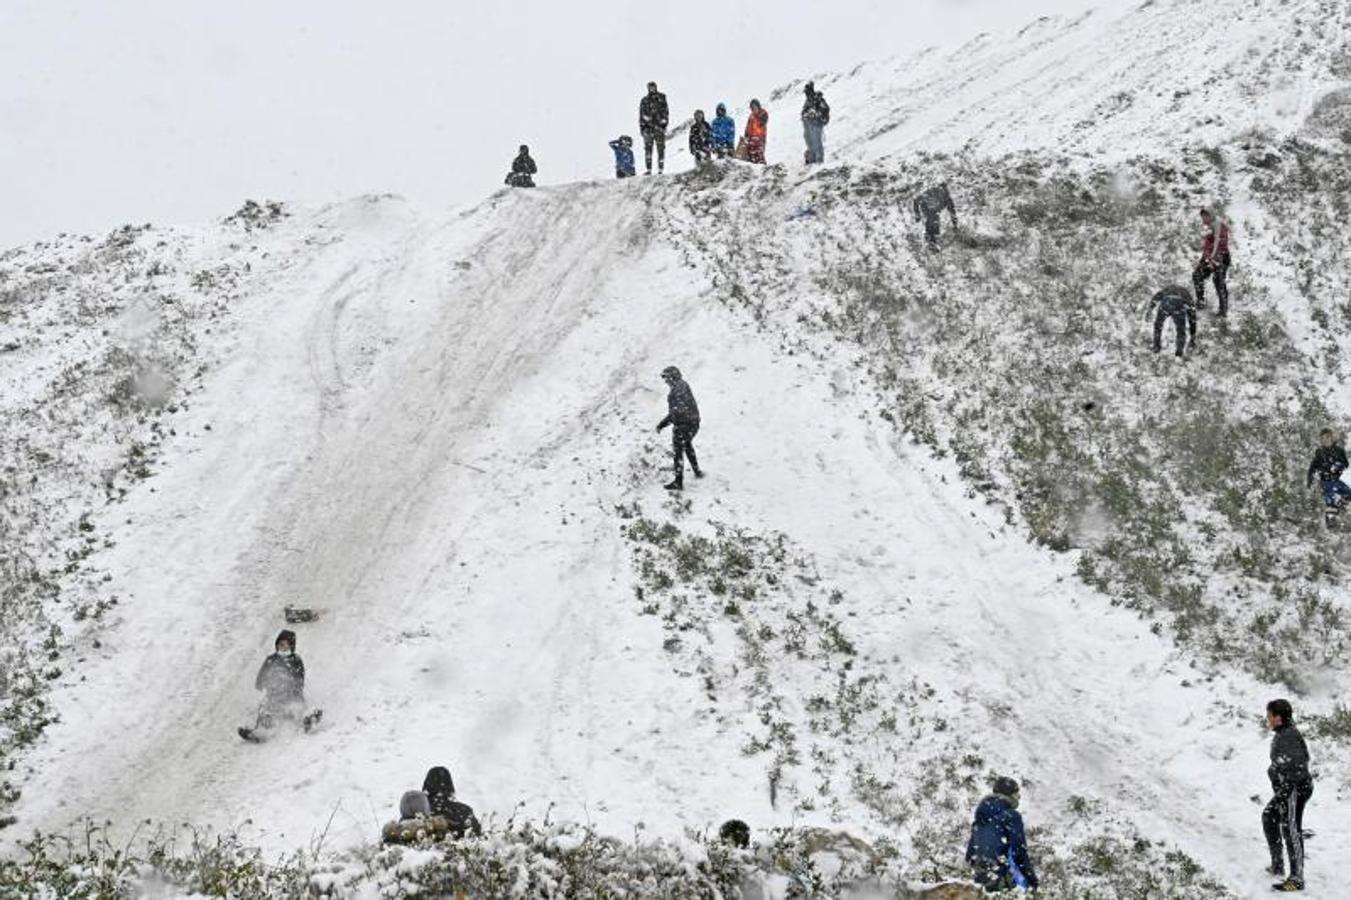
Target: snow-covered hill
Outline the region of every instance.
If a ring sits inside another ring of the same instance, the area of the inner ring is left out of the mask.
[[[817,79],[834,106],[826,170],[729,168],[661,179],[500,192],[473,209],[444,213],[377,196],[315,210],[247,209],[216,227],[124,230],[99,243],[67,238],[0,256],[0,406],[4,419],[5,725],[18,831],[63,827],[83,816],[238,826],[270,849],[367,841],[429,765],[446,763],[481,815],[552,817],[675,837],[737,815],[757,826],[823,824],[892,845],[911,878],[959,873],[965,817],[992,772],[1020,776],[1036,852],[1057,890],[1124,896],[1121,872],[1179,896],[1262,889],[1259,813],[1267,744],[1257,716],[1268,696],[1298,688],[1322,768],[1309,873],[1314,895],[1334,897],[1351,833],[1345,748],[1346,546],[1322,533],[1296,490],[1315,418],[1346,411],[1347,251],[1326,238],[1345,211],[1348,151],[1338,98],[1351,74],[1345,3],[1152,3],[1073,21],[1042,20],[1017,35]],[[1235,316],[1226,328],[1203,320],[1203,354],[1180,370],[1148,355],[1140,305],[1156,287],[1189,274],[1197,204],[1226,208],[1236,225]],[[252,676],[290,604],[320,609],[319,621],[297,627],[321,730],[254,748],[233,737],[253,706]],[[710,476],[674,499],[660,490],[666,456],[660,369],[683,368],[705,416],[698,446]],[[955,188],[965,230],[938,259],[920,249],[905,201],[918,186],[945,177]],[[771,158],[794,155],[796,82],[771,98]]]

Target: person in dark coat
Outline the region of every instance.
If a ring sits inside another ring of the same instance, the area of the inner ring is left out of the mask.
[[[615,157],[616,177],[621,179],[636,176],[636,169],[632,138],[627,135],[623,135],[618,138],[609,142],[610,147],[614,153]]]
[[[952,228],[957,229],[957,220],[954,203],[945,182],[923,192],[913,199],[914,219],[924,221],[926,242],[931,250],[937,250],[940,231],[940,214],[945,211],[949,212]]]
[[[275,639],[274,652],[265,659],[256,676],[255,689],[263,692],[264,698],[260,706],[255,728],[266,732],[275,726],[277,717],[299,721],[305,717],[305,700],[304,696],[305,668],[303,661],[295,652],[296,636],[291,630],[282,630]]]
[[[804,128],[804,137],[806,145],[805,161],[808,165],[824,163],[824,153],[823,132],[830,119],[830,108],[823,95],[815,89],[814,82],[807,82],[804,90],[805,98],[801,116]]]
[[[447,824],[447,834],[457,839],[467,836],[481,836],[482,830],[472,808],[456,799],[454,783],[450,773],[445,767],[437,766],[429,770],[423,783],[423,791],[428,797],[432,814],[445,820]]]
[[[697,165],[707,164],[711,159],[712,153],[712,127],[706,120],[703,110],[696,110],[689,131],[689,150]]]
[[[652,154],[654,143],[657,150],[659,174],[664,171],[665,138],[669,120],[669,111],[666,96],[658,91],[656,82],[648,82],[647,93],[640,102],[639,115],[639,126],[644,145],[646,175],[652,174]]]
[[[735,154],[736,126],[734,119],[728,116],[725,103],[719,103],[716,108],[715,117],[711,125],[713,154],[719,158],[728,158]]]
[[[517,157],[513,160],[510,172],[506,180],[507,186],[533,188],[535,184],[532,176],[537,173],[537,165],[530,155],[528,145],[521,145]]]
[[[1183,286],[1173,285],[1163,289],[1154,295],[1146,312],[1146,319],[1154,312],[1153,341],[1153,352],[1160,353],[1162,333],[1165,321],[1171,317],[1176,327],[1176,356],[1183,359],[1189,335],[1191,344],[1194,350],[1196,338],[1196,316],[1192,296]]]
[[[1268,871],[1273,875],[1286,877],[1272,886],[1275,890],[1285,892],[1301,891],[1304,887],[1303,815],[1305,807],[1313,792],[1313,780],[1309,770],[1310,757],[1305,741],[1293,722],[1293,710],[1288,700],[1276,699],[1267,704],[1266,723],[1273,733],[1268,774],[1274,796],[1262,812],[1262,823],[1272,862]],[[1289,859],[1289,871],[1287,876],[1282,851],[1282,842]]]
[[[668,490],[683,490],[683,459],[688,458],[692,470],[697,478],[703,478],[703,473],[699,466],[692,442],[700,427],[700,414],[691,389],[675,366],[667,366],[661,376],[668,386],[668,414],[657,426],[658,433],[669,425],[673,427],[673,453],[674,479],[664,487]]]
[[[737,819],[731,819],[724,822],[719,828],[719,840],[723,843],[738,849],[748,849],[750,845],[750,828],[744,821]]]
[[[1017,809],[1019,802],[1019,786],[1013,778],[1001,777],[994,780],[992,795],[981,801],[976,810],[965,859],[972,868],[973,880],[990,893],[1021,887],[1037,889],[1038,881],[1027,849],[1023,821]]]
[[[1228,224],[1214,216],[1210,211],[1202,209],[1200,213],[1202,228],[1201,258],[1193,273],[1193,283],[1197,308],[1205,308],[1205,283],[1208,278],[1213,280],[1218,299],[1218,317],[1226,317],[1228,304],[1227,273],[1231,264],[1230,245],[1230,229]]]
[[[1320,446],[1316,451],[1307,473],[1306,486],[1312,487],[1316,476],[1319,480],[1325,504],[1333,508],[1341,506],[1351,499],[1351,487],[1342,480],[1342,475],[1348,467],[1348,458],[1344,448],[1337,444],[1334,432],[1326,428],[1320,432]]]

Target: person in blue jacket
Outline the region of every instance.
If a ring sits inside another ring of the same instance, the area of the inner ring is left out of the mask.
[[[735,121],[727,115],[725,103],[719,103],[716,108],[716,115],[711,124],[712,136],[712,150],[715,157],[722,158],[732,157],[735,151],[736,129]]]
[[[1036,889],[1039,883],[1027,849],[1022,817],[1017,810],[1019,802],[1019,786],[1013,778],[999,777],[993,782],[993,793],[980,802],[976,810],[966,856],[973,873],[973,880],[989,893],[1011,890],[1017,888]]]
[[[632,138],[626,134],[609,142],[609,146],[614,151],[615,158],[616,178],[624,178],[636,176],[636,166]]]

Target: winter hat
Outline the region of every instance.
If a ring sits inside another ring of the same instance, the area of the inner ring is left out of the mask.
[[[733,819],[723,823],[719,830],[719,838],[722,842],[738,848],[745,849],[749,847],[750,835],[750,828],[744,821]]]
[[[679,369],[674,366],[668,366],[662,370],[661,377],[664,379],[679,379],[682,377]]]
[[[994,779],[993,784],[993,793],[1002,796],[1015,800],[1019,797],[1020,789],[1016,780],[1012,778],[1004,776],[999,776]]]
[[[274,642],[274,647],[284,641],[289,643],[293,652],[296,648],[296,636],[294,632],[290,630],[282,630],[277,636]]]
[[[430,769],[425,777],[422,789],[427,795],[438,795],[453,796],[455,792],[454,782],[447,768],[439,765]]]
[[[430,816],[431,812],[430,804],[427,795],[422,791],[407,791],[402,796],[400,802],[400,820],[406,820],[416,818],[420,816]]]

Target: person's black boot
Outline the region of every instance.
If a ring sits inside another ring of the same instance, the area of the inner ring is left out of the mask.
[[[665,490],[672,491],[683,491],[683,479],[678,478],[663,486]]]
[[[704,474],[703,470],[699,468],[694,468],[693,472],[696,478],[700,479],[704,478]]]

